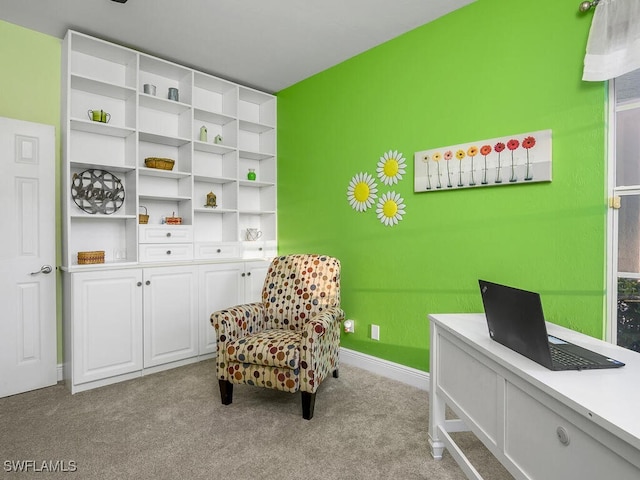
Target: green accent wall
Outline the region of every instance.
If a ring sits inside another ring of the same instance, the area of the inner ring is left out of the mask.
[[[56,266],[61,263],[61,247],[59,239],[61,238],[60,160],[60,135],[61,43],[59,39],[11,24],[0,20],[0,93],[0,116],[38,123],[53,125],[56,130],[56,201]],[[58,271],[57,314],[58,346],[58,363],[62,362],[62,326],[61,277]]]
[[[482,311],[476,283],[479,277],[540,291],[548,319],[600,338],[604,327],[606,183],[605,179],[605,84],[581,82],[582,62],[592,14],[579,15],[576,3],[553,0],[481,0],[278,92],[278,220],[280,252],[320,252],[338,256],[343,264],[342,304],[348,317],[356,320],[356,333],[342,336],[343,347],[428,371],[428,313]],[[549,183],[423,193],[413,193],[413,155],[415,151],[546,129],[553,130],[553,181]],[[56,172],[57,236],[60,240],[60,84],[61,40],[0,21],[0,115],[54,125],[57,133]],[[407,171],[400,183],[388,189],[378,181],[378,195],[392,189],[401,194],[407,207],[405,217],[394,228],[381,225],[374,211],[356,212],[347,201],[347,188],[352,177],[361,171],[375,175],[378,160],[388,150],[399,150],[407,160]],[[61,302],[58,294],[58,361],[62,362]],[[370,340],[369,325],[380,325],[380,341]]]
[[[481,0],[278,92],[278,231],[280,253],[315,252],[338,256],[342,263],[342,304],[348,318],[355,319],[356,333],[342,336],[341,346],[422,370],[429,369],[429,313],[483,311],[476,281],[481,278],[541,292],[547,319],[602,339],[604,329],[606,208],[605,159],[605,84],[581,82],[584,53],[592,14],[579,15],[576,2],[505,0]],[[553,182],[422,193],[413,193],[413,155],[416,151],[548,129],[553,131]],[[407,160],[407,172],[400,182],[389,189],[378,180],[378,195],[393,189],[403,197],[407,212],[397,226],[383,226],[372,209],[358,213],[347,202],[347,188],[352,177],[361,171],[375,175],[378,160],[388,150],[399,150]],[[370,339],[370,324],[380,325],[380,342]]]

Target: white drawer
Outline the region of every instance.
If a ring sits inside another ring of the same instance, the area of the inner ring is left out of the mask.
[[[168,261],[189,260],[193,260],[193,244],[143,244],[139,245],[139,262],[155,262]]]
[[[612,479],[619,480],[637,480],[640,476],[640,470],[607,447],[614,444],[609,433],[585,419],[586,427],[590,427],[595,431],[589,434],[511,383],[507,382],[506,387],[505,445],[504,450],[507,457],[529,478],[539,480],[558,478],[566,478],[590,480]]]
[[[246,241],[242,243],[242,258],[247,259],[260,259],[274,257],[277,253],[276,241]]]
[[[193,237],[192,232],[192,225],[139,225],[139,243],[186,243],[191,242]]]
[[[236,243],[229,244],[205,242],[198,242],[195,247],[195,256],[199,259],[214,259],[218,258],[223,259],[236,258],[240,258],[240,246]]]

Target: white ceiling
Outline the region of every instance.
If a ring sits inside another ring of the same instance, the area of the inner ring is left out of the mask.
[[[0,19],[63,39],[67,29],[72,29],[114,42],[246,85],[270,92],[276,92],[384,42],[468,4],[476,0],[161,0],[129,0],[124,4],[108,0],[0,0]]]

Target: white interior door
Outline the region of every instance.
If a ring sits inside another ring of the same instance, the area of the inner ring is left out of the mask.
[[[0,202],[2,206],[0,240],[0,385],[0,397],[11,395],[55,384],[57,380],[56,365],[56,299],[55,248],[55,199],[54,195],[55,145],[55,127],[0,117]]]

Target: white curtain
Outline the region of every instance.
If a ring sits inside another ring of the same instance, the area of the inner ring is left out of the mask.
[[[595,8],[587,45],[587,49],[584,62],[583,80],[590,81],[609,80],[634,70],[640,68],[640,0],[601,0]]]

